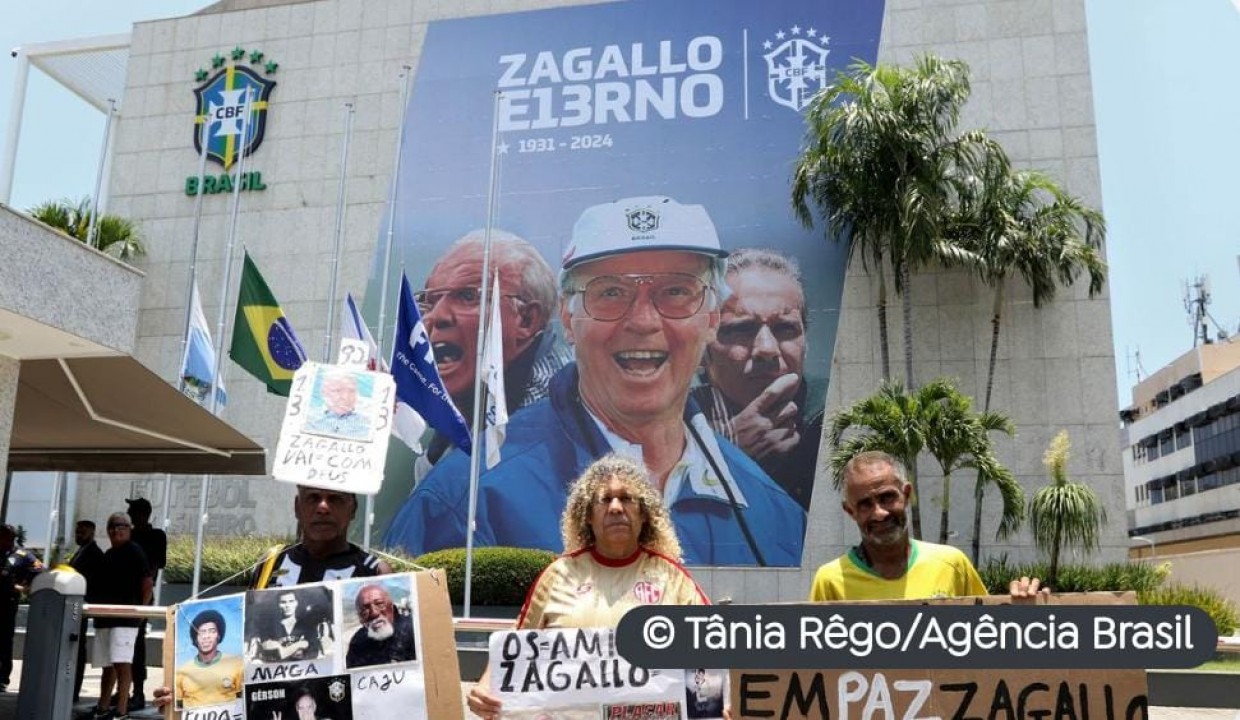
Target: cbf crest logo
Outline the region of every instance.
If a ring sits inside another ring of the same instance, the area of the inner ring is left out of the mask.
[[[628,228],[634,232],[639,233],[648,233],[658,229],[659,225],[659,214],[654,210],[650,208],[641,208],[632,210],[626,212],[626,219]]]
[[[227,58],[217,53],[211,60],[211,70],[198,68],[195,80],[203,84],[193,90],[196,100],[194,127],[194,148],[201,155],[205,141],[207,157],[227,170],[241,157],[251,155],[262,143],[266,124],[269,98],[277,82],[263,77],[277,72],[278,63],[266,58],[261,51],[235,47]]]
[[[820,90],[827,87],[827,63],[829,38],[812,27],[806,30],[794,24],[787,32],[781,30],[776,33],[773,41],[769,39],[763,43],[764,56],[767,66],[769,95],[777,103],[799,112],[807,106],[811,97]]]

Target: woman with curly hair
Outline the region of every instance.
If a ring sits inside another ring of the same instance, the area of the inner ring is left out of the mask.
[[[561,522],[565,553],[544,570],[531,588],[517,621],[517,629],[615,627],[626,611],[640,605],[704,605],[710,603],[681,562],[681,549],[664,502],[649,482],[646,469],[636,461],[610,454],[591,464],[572,487]],[[490,693],[489,671],[469,693],[469,710],[485,720],[498,718],[502,703]]]

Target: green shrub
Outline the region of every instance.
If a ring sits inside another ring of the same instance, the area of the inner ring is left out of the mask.
[[[1227,636],[1232,634],[1240,624],[1240,617],[1234,604],[1213,588],[1187,585],[1172,582],[1160,587],[1139,593],[1139,603],[1145,605],[1175,606],[1181,605],[1198,607],[1205,611],[1214,622],[1220,636]]]
[[[475,549],[473,573],[472,603],[480,606],[521,605],[528,589],[541,571],[556,557],[554,553],[530,549],[485,547]],[[242,587],[247,584],[254,568],[271,547],[292,542],[292,538],[265,536],[211,537],[204,542],[201,583],[208,586],[224,582]],[[413,571],[419,566],[425,568],[441,567],[446,570],[452,603],[463,604],[465,553],[463,548],[433,552],[414,559],[399,550],[379,552],[396,572]],[[169,536],[167,564],[164,576],[166,582],[187,583],[192,582],[195,542],[194,535]]]
[[[271,547],[291,542],[291,538],[266,536],[243,536],[239,537],[210,537],[204,541],[202,557],[201,584],[209,586],[227,581],[227,584],[243,586],[248,583],[252,569],[266,554]],[[168,538],[167,563],[164,572],[164,581],[174,583],[192,583],[196,538],[192,535],[173,535]]]
[[[471,604],[482,606],[519,606],[523,603],[529,588],[540,574],[557,556],[553,552],[520,548],[485,547],[474,550]],[[445,569],[452,603],[464,604],[465,549],[448,549],[425,554],[414,560],[418,565],[428,568],[436,567]]]
[[[1100,566],[1064,565],[1059,568],[1058,579],[1053,591],[1062,592],[1135,591],[1139,593],[1157,588],[1166,577],[1169,568],[1141,563],[1128,563],[1124,562]],[[1046,578],[1049,570],[1048,564],[1044,562],[1009,564],[1006,558],[990,558],[978,571],[989,592],[993,594],[1007,594],[1010,581],[1024,576]]]

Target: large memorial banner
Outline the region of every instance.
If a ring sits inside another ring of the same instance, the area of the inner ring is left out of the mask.
[[[561,550],[558,523],[568,485],[590,461],[609,451],[641,453],[635,439],[645,418],[663,412],[684,418],[694,474],[670,483],[665,492],[689,565],[800,566],[806,513],[810,506],[846,262],[845,248],[797,221],[789,207],[791,172],[805,132],[803,112],[810,98],[853,60],[876,61],[884,1],[634,0],[433,22],[427,27],[405,120],[390,262],[384,256],[388,229],[381,232],[365,307],[376,318],[382,281],[392,297],[403,270],[417,292],[430,347],[414,338],[394,338],[412,351],[432,351],[446,388],[465,418],[472,415],[484,238],[491,236],[490,266],[499,274],[507,403],[510,420],[498,465],[482,472],[475,543]],[[469,458],[433,436],[415,467],[390,467],[376,506],[376,521],[388,544],[417,553],[466,545]],[[622,251],[630,242],[645,247],[718,247],[734,255],[725,281],[693,264],[688,281],[668,254],[634,253],[601,280],[594,253]],[[630,295],[648,297],[655,310],[598,304]],[[583,261],[573,278],[558,278],[565,258]]]
[[[174,705],[183,720],[231,720],[311,717],[338,720],[391,720],[411,718],[461,718],[460,679],[445,578],[441,570],[268,589],[180,604],[169,609],[169,624],[176,641],[165,645],[165,667],[172,668],[170,685],[174,690]]]

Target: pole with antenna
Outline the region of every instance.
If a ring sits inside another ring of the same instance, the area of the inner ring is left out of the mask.
[[[252,88],[247,85],[244,94],[244,107],[236,151],[236,169],[227,241],[225,266],[219,295],[220,301],[216,327],[216,360],[211,387],[210,412],[218,417],[221,409],[218,403],[219,394],[214,390],[219,387],[222,372],[224,352],[224,331],[227,318],[227,299],[233,264],[237,224],[241,199],[240,193],[246,154],[246,143],[249,133],[252,108]],[[203,539],[207,517],[207,500],[211,475],[203,475],[200,491],[198,522],[196,530],[196,550],[190,597],[197,597],[200,583]]]
[[[383,260],[380,278],[380,300],[375,340],[380,356],[384,355],[383,345],[386,335],[386,316],[388,301],[388,289],[391,283],[389,276],[394,239],[394,230],[402,156],[410,82],[412,75],[410,65],[403,65],[401,76],[400,117],[398,123],[397,140],[388,206],[387,228],[383,253]],[[363,548],[370,550],[372,529],[374,518],[374,494],[367,494],[365,505],[365,515],[363,523]]]
[[[470,454],[470,481],[468,497],[468,514],[466,544],[466,560],[464,594],[464,617],[471,618],[473,548],[479,479],[480,475],[482,425],[485,421],[482,409],[482,376],[488,319],[492,315],[488,310],[488,297],[491,283],[489,266],[492,234],[498,201],[499,152],[498,148],[499,107],[504,93],[496,91],[494,95],[493,128],[490,149],[490,169],[487,212],[484,240],[482,270],[482,283],[479,308],[480,318],[476,351],[472,424],[472,450]],[[496,302],[499,298],[491,298],[491,302]]]
[[[331,352],[334,344],[335,317],[339,274],[339,266],[343,250],[343,231],[346,208],[345,203],[346,196],[347,166],[354,115],[354,104],[347,101],[344,105],[345,111],[345,123],[340,162],[336,204],[336,215],[334,233],[334,249],[331,266],[332,271],[325,329],[323,360],[325,364],[332,362]]]

